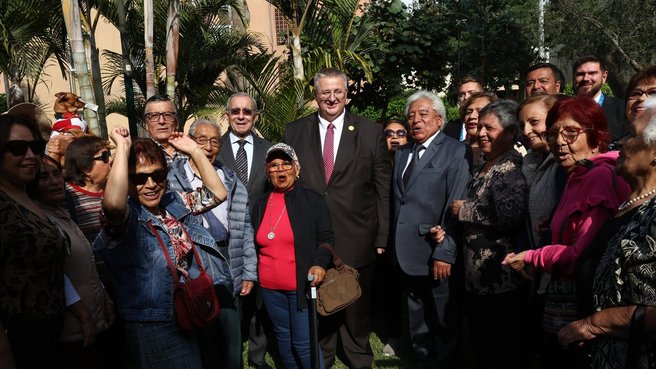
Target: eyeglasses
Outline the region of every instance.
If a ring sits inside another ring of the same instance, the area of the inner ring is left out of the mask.
[[[108,149],[107,151],[103,151],[99,156],[92,158],[97,161],[102,161],[107,164],[108,163],[111,156],[111,153]]]
[[[542,138],[551,143],[556,142],[559,134],[567,144],[571,144],[575,142],[578,138],[580,134],[586,131],[590,131],[592,129],[586,129],[574,127],[567,127],[560,130],[549,130],[541,133]]]
[[[646,90],[636,89],[632,90],[628,95],[627,99],[630,100],[636,100],[640,98],[643,94],[648,98],[654,95],[656,95],[656,87],[653,87]]]
[[[407,136],[407,132],[405,129],[401,129],[397,130],[388,129],[384,131],[386,137],[390,138],[394,136],[395,135],[400,138],[406,137]]]
[[[26,141],[24,140],[11,140],[6,142],[4,146],[4,150],[10,153],[14,156],[22,156],[26,155],[28,147],[32,152],[33,154],[40,155],[44,154],[46,145],[46,142],[41,140]]]
[[[266,166],[268,172],[272,173],[280,171],[281,169],[285,171],[291,170],[293,166],[293,162],[285,161],[281,163],[268,163]]]
[[[230,115],[235,116],[239,115],[240,113],[244,115],[245,116],[250,116],[254,115],[255,111],[253,109],[245,108],[230,108],[229,111]]]
[[[150,177],[156,183],[162,183],[166,181],[168,172],[164,169],[161,169],[150,173],[134,173],[130,174],[130,178],[132,182],[136,185],[144,185]]]
[[[327,90],[318,92],[317,95],[322,99],[329,99],[331,95],[334,95],[336,99],[340,99],[344,97],[346,93],[345,91],[339,89],[337,90],[331,91]]]
[[[176,113],[174,112],[151,112],[145,114],[146,119],[150,121],[159,121],[161,117],[164,121],[169,122],[174,121],[176,117]]]
[[[195,137],[191,135],[189,135],[190,137],[196,141],[196,143],[202,146],[206,146],[209,141],[211,147],[220,147],[221,143],[219,139],[215,138],[199,137]]]

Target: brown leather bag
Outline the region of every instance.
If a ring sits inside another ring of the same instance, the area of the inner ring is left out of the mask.
[[[317,312],[323,316],[328,316],[345,308],[357,300],[362,294],[358,279],[358,273],[356,269],[350,266],[345,265],[332,246],[325,244],[320,245],[333,253],[333,261],[334,267],[327,270],[326,277],[317,289]]]

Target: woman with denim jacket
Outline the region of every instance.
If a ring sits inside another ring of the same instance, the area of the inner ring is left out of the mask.
[[[198,273],[198,266],[193,259],[192,244],[210,246],[215,242],[195,214],[215,206],[226,199],[227,192],[212,166],[196,143],[190,138],[179,133],[172,134],[168,141],[178,150],[189,156],[196,164],[205,179],[203,187],[183,199],[179,194],[167,191],[166,179],[168,169],[164,154],[154,141],[149,139],[137,139],[133,144],[125,127],[115,127],[110,136],[116,146],[115,158],[108,180],[103,201],[104,227],[93,247],[100,252],[106,263],[116,290],[116,306],[118,314],[126,322],[125,327],[128,344],[140,368],[202,368],[194,333],[181,330],[176,323],[173,296],[174,282],[167,266],[167,257],[160,246],[165,246],[180,276],[187,274],[194,278]]]

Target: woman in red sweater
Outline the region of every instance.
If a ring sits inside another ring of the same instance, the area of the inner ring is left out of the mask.
[[[305,291],[308,279],[312,280],[311,285],[315,286],[321,283],[325,277],[326,269],[331,262],[333,256],[329,250],[320,246],[324,244],[333,246],[334,238],[328,208],[322,196],[315,192],[295,185],[300,173],[300,165],[293,148],[283,143],[272,146],[267,153],[265,167],[273,189],[254,203],[252,210],[252,218],[258,252],[258,277],[265,307],[271,318],[277,337],[281,359],[285,368],[311,368],[310,327]]]

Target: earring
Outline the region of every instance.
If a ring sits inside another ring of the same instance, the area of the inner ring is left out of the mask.
[[[653,166],[656,166],[656,158],[655,158],[649,163]]]

